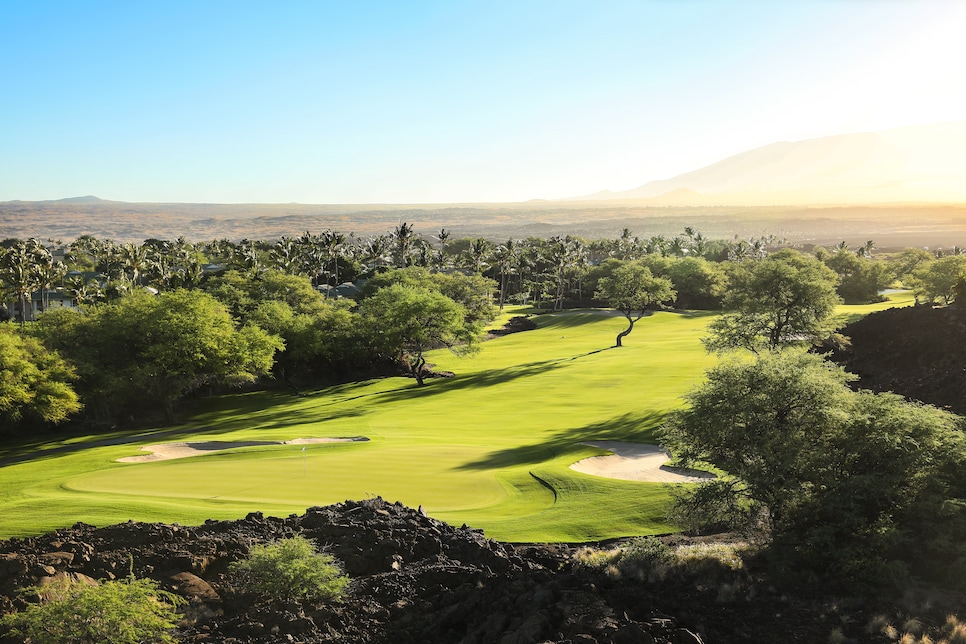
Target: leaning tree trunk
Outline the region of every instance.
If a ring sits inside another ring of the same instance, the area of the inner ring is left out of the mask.
[[[616,339],[615,347],[622,347],[622,338],[628,335],[632,332],[636,320],[627,315],[629,326],[625,330],[617,334]]]
[[[423,370],[427,360],[420,354],[414,357],[410,362],[410,370],[417,382],[417,386],[424,386]]]

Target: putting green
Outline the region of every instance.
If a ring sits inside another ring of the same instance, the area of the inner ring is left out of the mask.
[[[699,341],[712,314],[661,312],[640,321],[621,349],[610,348],[625,319],[602,311],[588,310],[535,316],[539,329],[487,341],[478,355],[462,359],[442,350],[431,355],[438,368],[458,374],[453,378],[431,380],[421,389],[411,379],[389,378],[328,388],[300,398],[277,392],[247,393],[205,400],[193,410],[182,432],[148,433],[132,444],[93,446],[70,452],[45,451],[59,444],[33,444],[24,461],[0,468],[0,537],[31,534],[81,521],[97,524],[134,520],[199,523],[208,518],[235,518],[256,510],[283,516],[312,506],[374,496],[425,508],[433,517],[483,528],[489,537],[515,541],[578,541],[673,531],[664,518],[669,493],[662,484],[610,480],[568,470],[568,465],[582,458],[606,452],[578,444],[586,439],[655,442],[664,415],[679,404],[681,394],[697,384],[716,358],[705,353]],[[178,441],[283,441],[297,438],[367,436],[368,442],[254,446],[170,461],[119,464],[115,459],[141,454],[139,446]],[[24,452],[23,444],[0,452],[0,458]],[[81,445],[103,439],[103,435],[70,442]]]

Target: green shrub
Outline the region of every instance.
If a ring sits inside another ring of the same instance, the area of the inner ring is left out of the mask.
[[[64,581],[43,587],[30,587],[23,592],[41,596],[41,602],[29,605],[25,610],[4,616],[1,623],[14,635],[33,644],[99,644],[106,642],[121,644],[138,644],[143,642],[166,643],[177,641],[172,633],[177,621],[177,607],[185,603],[183,598],[159,589],[155,580],[131,578],[92,585]]]
[[[638,564],[644,566],[649,566],[660,563],[670,563],[674,558],[674,551],[667,545],[658,539],[650,537],[640,537],[634,539],[624,547],[621,562],[628,564]]]
[[[602,571],[613,578],[634,578],[652,583],[672,579],[690,579],[705,584],[712,584],[719,587],[719,601],[732,601],[744,584],[744,564],[742,555],[750,550],[746,543],[715,543],[669,546],[657,538],[649,537],[638,537],[622,546],[606,550],[584,547],[575,553],[574,560],[577,565]]]
[[[296,536],[265,545],[257,545],[252,548],[248,558],[231,564],[229,570],[242,591],[256,595],[267,601],[295,601],[318,602],[340,599],[349,582],[334,557],[328,554],[317,552],[313,541],[300,536]]]

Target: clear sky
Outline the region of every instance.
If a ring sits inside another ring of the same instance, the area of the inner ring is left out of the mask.
[[[677,0],[285,1],[86,1],[0,0],[0,200],[43,200],[90,194],[123,201],[364,203],[520,201],[627,189],[702,167],[730,155],[773,142],[966,118],[966,3],[955,0]]]

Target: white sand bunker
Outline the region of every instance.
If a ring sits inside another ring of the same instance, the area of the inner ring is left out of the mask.
[[[145,446],[141,447],[140,451],[152,452],[150,454],[120,458],[117,462],[138,463],[177,459],[202,455],[224,450],[238,448],[271,445],[289,445],[369,441],[367,437],[351,437],[349,438],[298,438],[286,441],[215,441],[179,442]]]
[[[665,465],[670,459],[668,452],[656,445],[617,441],[588,441],[581,444],[611,451],[612,455],[589,457],[570,465],[570,469],[587,474],[609,478],[634,481],[676,483],[698,482],[715,478],[714,474],[698,470],[683,468],[670,468]]]

